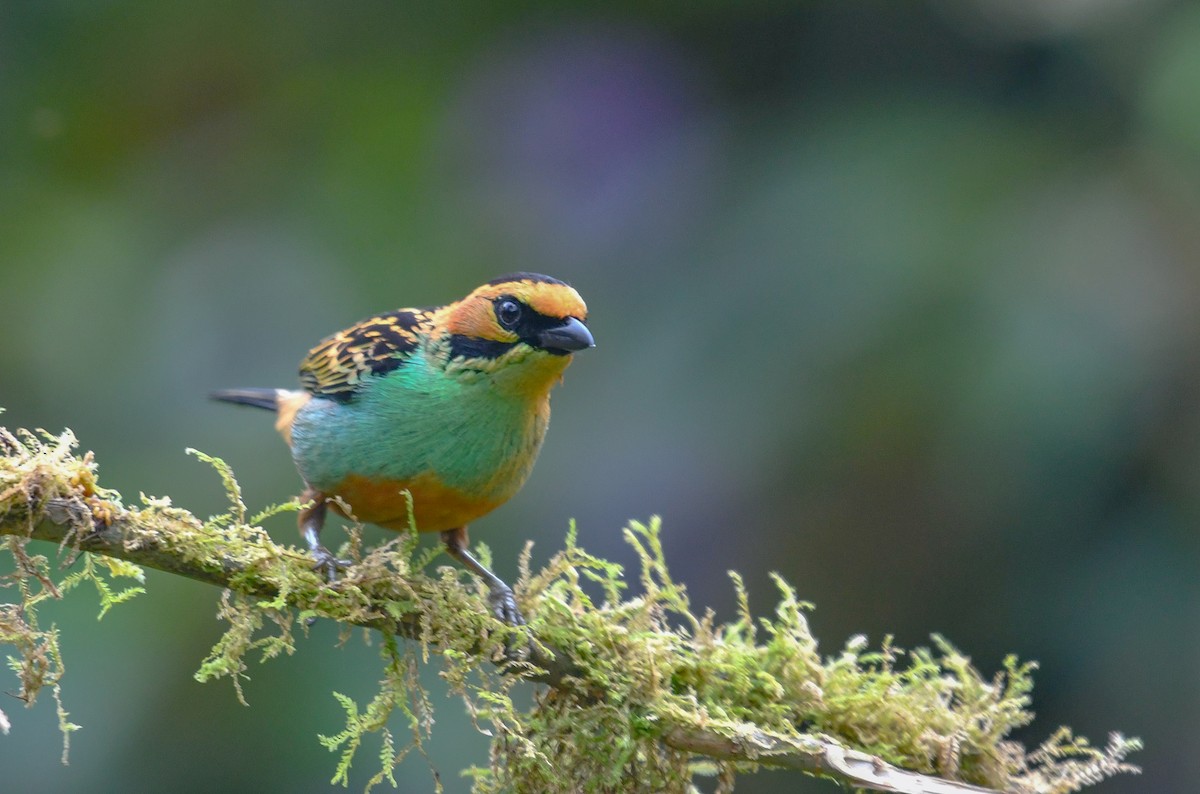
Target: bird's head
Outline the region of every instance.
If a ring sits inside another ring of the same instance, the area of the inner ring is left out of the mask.
[[[441,323],[445,336],[447,369],[456,372],[485,372],[536,389],[544,380],[547,389],[568,365],[572,353],[594,346],[594,340],[586,325],[587,307],[577,291],[562,281],[534,273],[516,273],[489,281],[461,300],[444,308]]]

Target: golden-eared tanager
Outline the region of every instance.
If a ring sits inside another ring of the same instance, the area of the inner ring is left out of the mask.
[[[542,446],[550,415],[550,392],[577,351],[595,346],[586,322],[587,308],[577,291],[562,281],[534,273],[517,273],[491,280],[460,300],[441,307],[398,310],[373,316],[329,337],[310,350],[300,365],[301,390],[252,388],[216,391],[214,399],[271,409],[305,485],[298,525],[319,567],[330,580],[346,562],[336,559],[318,540],[329,503],[342,512],[338,499],[355,519],[400,531],[412,521],[420,532],[440,531],[448,552],[490,585],[489,603],[497,617],[511,624],[523,623],[510,588],[468,552],[467,524],[499,507],[521,489]]]

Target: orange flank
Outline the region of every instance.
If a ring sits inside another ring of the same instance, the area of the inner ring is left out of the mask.
[[[408,503],[402,491],[408,490],[412,495],[413,515],[417,529],[422,532],[443,531],[460,527],[492,511],[503,501],[482,500],[441,484],[434,475],[426,473],[407,481],[373,479],[354,474],[349,475],[331,492],[324,496],[337,496],[347,503],[355,519],[401,532],[409,527]],[[340,513],[344,512],[334,502],[330,505]]]

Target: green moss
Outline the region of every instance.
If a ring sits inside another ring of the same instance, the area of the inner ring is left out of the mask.
[[[75,457],[72,436],[13,435],[0,429],[0,530],[28,535],[48,512],[57,510],[75,547],[90,532],[120,531],[119,553],[156,567],[227,585],[217,613],[229,626],[195,674],[200,681],[229,678],[241,699],[248,662],[293,653],[296,623],[317,616],[382,630],[380,686],[364,705],[336,693],[346,724],[319,741],[337,756],[332,781],[345,785],[365,746],[376,746],[377,768],[366,785],[395,784],[394,767],[408,752],[422,752],[433,726],[432,707],[417,678],[419,665],[435,663],[478,724],[494,737],[489,763],[466,770],[477,792],[687,792],[694,774],[716,773],[720,792],[731,790],[737,774],[781,760],[776,753],[837,745],[866,752],[904,769],[1016,792],[1069,792],[1133,768],[1122,760],[1140,744],[1116,735],[1102,751],[1062,729],[1032,753],[1007,737],[1029,722],[1033,664],[1008,658],[1000,672],[985,678],[949,642],[935,635],[931,647],[904,652],[886,638],[877,650],[857,636],[832,655],[823,657],[807,623],[808,606],[780,577],[772,616],[755,619],[741,576],[730,573],[739,611],[728,624],[693,608],[683,585],[672,580],[662,549],[660,521],[631,522],[624,535],[639,559],[635,576],[581,548],[573,525],[562,548],[542,570],[531,571],[527,547],[515,589],[529,628],[502,627],[486,611],[483,587],[457,566],[432,567],[437,550],[420,551],[412,532],[374,549],[363,549],[355,527],[340,554],[356,561],[333,585],[318,578],[305,551],[275,545],[258,524],[270,516],[300,507],[292,501],[250,517],[233,474],[221,460],[194,453],[216,469],[229,496],[230,510],[202,521],[162,499],[148,499],[138,508],[124,508],[118,495],[98,488],[90,456]],[[0,640],[14,648],[10,664],[30,705],[45,686],[57,693],[64,670],[56,629],[38,626],[37,606],[85,582],[94,583],[102,614],[142,590],[114,585],[115,580],[141,577],[137,565],[89,555],[81,569],[59,580],[46,557],[28,554],[26,537],[6,541],[13,568],[0,582],[14,591],[16,603],[0,605]],[[696,734],[726,745],[713,759],[696,759],[671,737]],[[518,708],[511,697],[516,686],[535,686],[532,705]],[[74,729],[60,706],[64,739]],[[525,682],[551,679],[554,687]]]
[[[45,555],[28,553],[28,540],[13,534],[4,541],[12,563],[11,570],[0,574],[0,588],[16,591],[15,603],[0,604],[0,645],[11,645],[16,653],[5,658],[20,683],[15,697],[32,708],[43,689],[49,688],[55,702],[59,728],[63,738],[62,761],[67,764],[70,746],[70,734],[81,726],[71,723],[61,697],[61,682],[66,670],[60,650],[58,628],[40,626],[39,607],[48,600],[58,599],[85,582],[93,584],[100,600],[99,619],[111,608],[145,591],[141,586],[113,588],[117,579],[144,581],[142,568],[122,560],[86,555],[81,568],[55,582],[56,573]],[[90,499],[102,493],[111,500],[116,495],[99,490],[94,479],[95,465],[90,455],[76,457],[73,452],[76,442],[69,430],[58,436],[18,431],[15,435],[0,426],[0,517],[32,526],[34,515],[29,509],[30,502],[80,495]],[[0,725],[7,734],[10,721],[0,710]]]

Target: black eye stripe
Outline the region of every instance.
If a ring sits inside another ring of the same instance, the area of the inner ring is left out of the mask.
[[[450,348],[449,355],[450,359],[495,359],[512,349],[517,343],[504,342],[457,335],[451,335],[450,340]]]

